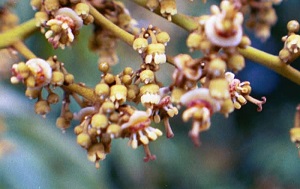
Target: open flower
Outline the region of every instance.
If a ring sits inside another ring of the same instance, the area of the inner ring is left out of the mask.
[[[220,103],[216,100],[211,97],[208,89],[206,88],[198,88],[200,89],[195,89],[188,92],[181,96],[181,104],[185,105],[187,107],[185,111],[183,113],[182,117],[184,121],[188,121],[191,118],[193,118],[193,123],[192,128],[189,134],[193,141],[196,146],[200,146],[199,139],[199,133],[201,132],[209,129],[211,124],[210,119],[213,113],[220,110]]]
[[[235,9],[234,4],[229,1],[222,1],[221,6],[220,4],[221,10],[216,6],[212,6],[211,11],[212,9],[213,15],[206,21],[205,26],[205,33],[210,41],[212,43],[217,46],[224,47],[229,47],[236,46],[241,42],[243,31],[242,29],[243,15]]]
[[[141,104],[142,102],[143,106],[151,108],[153,105],[158,104],[161,98],[161,97],[159,93],[159,86],[156,84],[146,84],[140,88],[141,100]]]
[[[27,87],[37,89],[42,87],[50,83],[52,75],[52,70],[49,64],[49,63],[42,59],[38,58],[33,58],[29,60],[24,64],[23,62],[22,62],[18,64],[14,64],[12,67],[12,73],[11,82],[14,83],[23,82],[25,83]]]
[[[146,51],[145,63],[147,64],[151,64],[149,63],[154,62],[156,64],[161,64],[166,62],[165,47],[165,45],[160,43],[151,43],[153,44],[149,44]]]
[[[229,83],[229,90],[234,106],[236,109],[240,109],[242,105],[246,104],[248,100],[249,101],[258,106],[257,111],[262,111],[262,105],[266,102],[266,98],[262,96],[262,100],[258,100],[250,96],[251,90],[250,82],[248,81],[241,82],[239,79],[234,79],[235,75],[234,74],[230,72],[226,72],[225,75],[226,78]]]
[[[150,126],[151,122],[151,121],[147,112],[135,110],[133,114],[132,114],[127,122],[121,125],[121,129],[123,130],[124,135],[129,137],[130,139],[128,144],[134,149],[136,149],[139,145],[143,144],[142,145],[146,146],[149,144],[149,141],[153,141],[157,139],[160,136],[162,136],[162,132],[158,129]],[[155,159],[155,157],[151,155],[149,150],[148,147],[145,148],[146,156],[145,161]]]
[[[166,134],[167,138],[172,138],[174,135],[171,127],[169,122],[169,118],[173,117],[178,114],[178,109],[172,105],[171,98],[170,96],[164,96],[156,106],[155,104],[152,110],[152,114],[154,121],[154,122],[159,123],[162,119],[163,121],[165,126]]]
[[[62,47],[60,48],[65,48],[66,44],[68,46],[74,41],[75,35],[79,30],[82,27],[83,23],[82,18],[77,15],[76,12],[69,8],[63,7],[65,8],[60,8],[55,14],[55,18],[51,19],[50,20],[46,22],[46,24],[50,29],[45,34],[45,36],[48,40],[53,46],[55,48]]]
[[[202,69],[200,63],[199,64],[195,64],[195,62],[190,55],[186,54],[179,54],[174,58],[174,62],[176,66],[176,70],[174,72],[174,79],[176,79],[184,77],[190,80],[195,81],[199,80],[202,75]]]

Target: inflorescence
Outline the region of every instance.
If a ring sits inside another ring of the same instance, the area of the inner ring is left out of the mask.
[[[211,118],[215,113],[220,113],[227,117],[235,110],[240,108],[248,102],[255,104],[258,111],[262,111],[262,106],[266,101],[265,96],[258,100],[251,96],[251,85],[249,81],[240,81],[234,75],[245,67],[245,57],[238,51],[251,45],[251,39],[243,32],[244,14],[250,14],[246,24],[254,30],[257,36],[263,39],[269,37],[269,29],[276,21],[276,14],[273,8],[273,4],[277,4],[281,1],[258,1],[222,0],[219,6],[215,5],[211,6],[211,14],[194,18],[199,26],[191,32],[185,42],[191,51],[200,51],[203,55],[198,58],[193,58],[187,54],[179,54],[173,57],[166,56],[166,50],[170,37],[168,33],[153,25],[139,29],[123,3],[117,1],[101,0],[31,0],[31,6],[37,11],[35,15],[36,25],[40,30],[53,48],[64,48],[72,45],[77,38],[81,28],[85,25],[94,24],[94,29],[90,41],[90,49],[99,53],[98,68],[101,73],[101,79],[95,87],[88,87],[80,83],[75,83],[74,75],[68,72],[57,56],[53,56],[46,59],[36,57],[12,65],[12,75],[11,80],[12,84],[23,83],[26,87],[25,95],[31,99],[36,99],[35,108],[36,113],[44,116],[51,111],[51,105],[62,101],[61,113],[56,122],[57,127],[64,131],[71,126],[72,120],[78,120],[79,124],[74,127],[74,132],[77,136],[77,143],[87,151],[88,159],[93,162],[99,167],[99,161],[103,160],[110,153],[112,140],[120,138],[126,138],[130,147],[134,149],[140,146],[144,147],[145,155],[144,161],[153,160],[157,157],[150,152],[149,145],[164,134],[157,124],[163,122],[166,136],[170,138],[174,136],[169,120],[178,114],[181,108],[183,121],[193,121],[189,135],[195,145],[200,145],[199,133],[208,130],[211,125]],[[118,61],[116,46],[118,38],[113,31],[96,23],[94,15],[90,12],[93,7],[106,18],[124,31],[134,36],[132,47],[141,57],[140,68],[125,67],[120,73],[114,74],[111,69]],[[299,51],[299,23],[291,20],[288,24],[288,35],[283,38],[284,46],[279,55],[283,62],[290,62]],[[175,0],[148,0],[146,6],[152,11],[159,8],[162,15],[170,21],[177,12]],[[174,66],[171,84],[167,86],[160,82],[156,76],[160,69],[166,62]],[[1,31],[14,27],[18,19],[7,9],[3,8],[0,21]],[[299,125],[291,131],[292,141],[299,145]],[[73,113],[70,109],[71,97],[82,107],[78,112]],[[53,91],[58,87],[64,91],[62,98]]]

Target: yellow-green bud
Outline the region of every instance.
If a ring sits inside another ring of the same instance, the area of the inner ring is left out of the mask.
[[[60,6],[59,0],[44,0],[44,6],[46,10],[46,11],[51,12],[58,10]]]
[[[125,69],[124,67],[123,74],[126,75],[132,75],[134,73],[132,68],[130,67],[126,67]]]
[[[291,55],[290,51],[286,49],[282,49],[279,53],[279,57],[282,61],[286,63],[291,59]]]
[[[216,58],[212,60],[209,63],[208,68],[208,72],[213,75],[215,76],[219,76],[225,73],[226,69],[226,62],[220,58]]]
[[[296,142],[300,142],[300,128],[299,127],[295,127],[291,129],[290,128],[290,133],[291,141],[295,143]]]
[[[129,75],[125,75],[123,76],[122,77],[122,83],[124,83],[126,85],[130,85],[132,82],[132,77]]]
[[[120,125],[116,124],[110,124],[108,127],[106,132],[110,134],[111,134],[115,135],[113,136],[116,137],[120,134],[121,130],[121,129]]]
[[[109,86],[105,83],[100,83],[96,85],[95,88],[95,94],[100,97],[104,97],[104,98],[108,96],[110,91],[110,90]]]
[[[107,117],[103,114],[96,114],[92,116],[91,123],[92,127],[98,129],[106,128],[108,124],[108,121]]]
[[[184,89],[178,88],[174,88],[172,91],[171,98],[171,102],[177,104],[181,103],[180,102],[180,99],[183,94],[185,94],[186,91]]]
[[[61,86],[63,84],[64,80],[64,74],[62,72],[58,71],[53,71],[52,73],[51,84],[57,86]]]
[[[226,99],[230,97],[229,89],[229,85],[227,80],[222,78],[220,79],[215,79],[211,80],[209,86],[209,90],[211,97],[215,98],[216,99]]]
[[[118,101],[120,103],[118,104],[123,104],[126,100],[127,92],[127,88],[123,85],[113,85],[111,88],[110,97],[111,101],[116,102],[114,101]]]
[[[168,43],[170,41],[170,37],[168,33],[166,32],[161,32],[157,34],[156,37],[157,42],[164,44]]]
[[[30,75],[32,76],[30,76],[27,78],[26,78],[25,82],[26,86],[31,88],[35,87],[35,83],[36,84],[34,76]]]
[[[228,68],[232,70],[234,71],[232,72],[237,72],[242,70],[245,66],[245,60],[243,56],[239,54],[235,54],[231,56],[228,59]]]
[[[65,112],[63,116],[67,121],[71,121],[73,118],[73,113],[72,112],[68,110],[68,111]]]
[[[149,70],[143,70],[140,74],[140,78],[142,82],[146,84],[151,83],[153,82],[155,78],[154,73],[153,71]]]
[[[287,27],[288,31],[291,32],[295,33],[299,31],[299,22],[295,20],[292,20],[288,22]]]
[[[147,39],[140,37],[138,38],[136,38],[133,43],[133,49],[139,52],[140,53],[144,52],[148,45],[148,43]]]
[[[224,114],[226,118],[227,116],[228,118],[228,114],[234,111],[234,105],[231,99],[232,98],[227,98],[229,99],[224,100],[221,106],[220,113]]]
[[[25,95],[26,96],[30,99],[34,99],[38,97],[40,93],[40,89],[26,88]]]
[[[89,16],[89,10],[90,12],[89,6],[85,3],[78,3],[77,5],[76,3],[75,9],[74,9],[76,13],[84,19],[87,18],[88,14]]]
[[[74,75],[72,74],[68,74],[70,73],[66,74],[64,77],[64,81],[68,84],[70,84],[74,83]]]
[[[246,47],[251,45],[251,41],[249,37],[247,36],[243,36],[239,45],[239,47],[243,48],[247,48]]]
[[[59,95],[58,95],[55,93],[52,92],[48,95],[47,100],[49,104],[54,104],[58,102],[59,100]]]
[[[45,115],[50,112],[51,109],[47,101],[43,100],[41,100],[35,103],[35,110],[36,114],[43,115]]]
[[[108,63],[106,62],[102,62],[98,64],[98,68],[101,72],[106,73],[109,71],[110,67]]]
[[[84,19],[83,20],[84,25],[86,25],[90,24],[94,22],[94,17],[91,15],[89,15]]]
[[[112,113],[115,109],[115,108],[114,104],[110,101],[107,101],[103,103],[101,107],[104,113]]]
[[[114,83],[115,82],[115,78],[113,74],[107,73],[104,77],[104,79],[105,83],[110,84]]]
[[[30,3],[30,4],[34,10],[40,10],[42,5],[42,0],[31,0]]]
[[[83,126],[81,125],[79,125],[74,128],[74,132],[77,136],[78,135],[83,132]]]
[[[91,140],[90,136],[86,133],[80,133],[77,137],[77,143],[83,147],[84,148],[88,148],[91,144]]]
[[[58,117],[56,121],[56,126],[61,129],[64,130],[70,127],[70,121],[67,120],[63,117]]]
[[[196,33],[191,33],[188,37],[186,41],[186,44],[191,50],[198,49],[200,45],[200,43],[203,37],[200,34]]]

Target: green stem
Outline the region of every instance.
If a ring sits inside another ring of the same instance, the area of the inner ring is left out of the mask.
[[[14,48],[16,50],[21,54],[27,59],[36,58],[36,55],[21,41],[19,41],[17,42],[12,45]]]
[[[198,24],[196,20],[189,16],[183,14],[179,14],[179,13],[171,17],[173,23],[188,31],[192,31],[197,29],[198,28]],[[146,6],[147,0],[133,0],[135,3],[149,10],[150,9]],[[159,10],[152,11],[161,16],[162,16]]]
[[[117,37],[121,39],[125,42],[130,45],[132,45],[134,40],[134,36],[131,34],[122,29],[116,25],[106,18],[92,6],[90,4],[90,13],[94,18],[96,23],[109,30]]]
[[[78,84],[77,84],[73,83],[75,84],[63,85],[62,88],[69,91],[70,91],[79,95],[92,102],[96,102],[98,99],[96,95],[94,94],[94,90],[90,88],[82,86]]]
[[[272,55],[260,50],[256,49],[252,47],[248,47],[244,49],[239,48],[239,52],[246,58],[259,63],[260,64],[272,70],[285,77],[299,85],[300,85],[300,72],[294,68],[289,65],[282,62],[278,56]]]
[[[5,48],[19,41],[23,41],[26,37],[30,36],[33,32],[37,30],[36,23],[35,19],[32,19],[28,21],[13,28],[2,33],[0,33],[0,49]]]

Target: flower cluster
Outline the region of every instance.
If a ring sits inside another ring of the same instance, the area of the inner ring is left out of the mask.
[[[158,27],[150,25],[146,28],[136,29],[136,21],[132,18],[123,3],[117,1],[103,0],[31,0],[32,9],[39,11],[35,15],[35,24],[39,28],[53,48],[71,46],[76,39],[83,25],[93,24],[93,31],[89,44],[90,48],[99,54],[98,68],[101,73],[99,82],[94,87],[88,87],[81,83],[75,83],[74,76],[67,71],[63,63],[55,56],[51,57],[46,60],[31,55],[29,60],[12,65],[11,84],[23,83],[26,87],[25,95],[32,99],[36,99],[35,108],[36,113],[45,116],[51,109],[50,105],[62,101],[60,114],[56,121],[56,126],[63,131],[72,126],[72,121],[79,121],[74,129],[78,144],[87,151],[88,159],[95,163],[96,167],[100,167],[100,161],[105,159],[112,149],[112,143],[114,139],[126,138],[130,147],[135,149],[142,145],[146,154],[144,161],[153,160],[157,157],[150,152],[149,144],[163,135],[158,123],[164,123],[166,137],[170,138],[174,136],[169,120],[178,114],[182,110],[182,118],[184,122],[193,121],[189,135],[196,146],[200,145],[199,133],[209,130],[211,123],[211,118],[215,113],[220,113],[227,117],[235,110],[240,108],[248,102],[255,104],[258,111],[262,111],[262,105],[267,101],[264,96],[260,101],[251,96],[252,89],[249,81],[241,81],[235,77],[235,73],[245,68],[245,59],[240,50],[246,50],[252,41],[244,34],[243,27],[245,11],[250,10],[249,26],[255,30],[257,35],[265,40],[271,27],[277,19],[272,5],[281,1],[233,0],[222,0],[220,6],[214,5],[210,7],[211,14],[205,15],[195,18],[197,27],[189,35],[186,41],[188,48],[192,51],[199,50],[202,54],[199,58],[194,58],[187,54],[178,54],[173,57],[165,55],[167,44],[170,40],[169,34]],[[114,75],[112,66],[118,62],[116,47],[119,37],[128,42],[141,58],[141,63],[138,69],[127,66],[120,72]],[[299,23],[291,20],[288,24],[288,35],[283,38],[285,45],[279,56],[283,62],[289,62],[295,55],[299,54],[299,37],[296,33],[299,29]],[[160,13],[169,20],[177,13],[175,0],[146,0],[146,5],[152,10],[160,8]],[[170,84],[166,85],[157,78],[157,74],[166,61],[174,67]],[[10,15],[6,11],[0,14],[0,31],[13,27],[16,23],[16,19],[12,18],[7,22],[1,14]],[[291,140],[299,145],[300,141],[298,121],[291,131]],[[70,109],[71,97],[82,108],[73,114]],[[56,88],[60,88],[64,91],[62,98],[54,92]],[[109,23],[112,28],[102,23]],[[296,121],[299,116],[297,110]]]
[[[143,59],[145,64],[151,65],[155,67],[156,65],[166,63],[165,47],[169,41],[170,37],[168,33],[163,31],[160,31],[160,29],[151,25],[146,29],[142,27],[142,31],[136,39],[134,40],[133,45],[133,49],[137,51],[141,55]],[[151,43],[149,45],[149,39],[151,39]]]
[[[170,87],[171,94],[171,98],[174,104],[186,106],[186,110],[183,112],[182,117],[185,122],[192,118],[193,122],[192,130],[190,131],[190,135],[195,145],[199,145],[199,133],[209,129],[210,125],[210,118],[214,113],[219,112],[223,114],[227,117],[235,109],[239,109],[249,101],[257,105],[258,107],[257,111],[262,111],[262,104],[266,103],[266,98],[263,96],[261,101],[250,96],[251,90],[250,82],[246,81],[242,82],[239,80],[234,78],[234,74],[230,72],[226,72],[226,64],[223,59],[217,58],[210,61],[210,62],[206,59],[193,59],[188,55],[182,54],[174,57],[174,63],[176,68],[173,74],[173,82]],[[210,67],[205,67],[207,63]]]
[[[136,20],[133,19],[128,11],[122,2],[118,1],[102,0],[104,1],[92,0],[90,2],[94,7],[114,24],[128,32],[133,34],[137,34],[140,30],[136,27],[137,23]],[[110,65],[114,65],[118,63],[118,57],[116,53],[116,50],[118,38],[110,31],[106,28],[105,28],[100,25],[95,25],[94,30],[89,42],[90,49],[94,51],[99,54],[98,63],[105,62],[109,63]]]
[[[153,11],[159,7],[161,15],[165,17],[170,21],[172,20],[172,15],[173,17],[176,13],[177,15],[176,1],[174,0],[147,0],[146,6],[152,11]]]
[[[151,154],[148,146],[150,141],[156,140],[163,133],[157,128],[151,126],[151,122],[158,119],[161,108],[172,116],[178,113],[169,101],[160,98],[158,85],[150,84],[139,87],[139,83],[146,80],[145,78],[147,73],[141,72],[139,70],[135,72],[132,68],[126,67],[121,73],[114,75],[109,72],[109,63],[99,63],[99,69],[102,73],[101,80],[94,88],[94,92],[98,99],[96,104],[87,106],[75,114],[74,118],[81,122],[74,130],[77,135],[77,142],[90,153],[90,149],[94,146],[102,146],[99,152],[101,155],[97,155],[89,159],[95,162],[98,167],[98,161],[104,159],[105,155],[110,152],[111,140],[118,138],[129,138],[128,144],[134,149],[141,145],[144,147],[146,155],[144,160],[147,161],[155,159],[155,156]],[[131,101],[137,103],[141,102],[148,109],[144,110],[138,110],[127,103]],[[171,110],[176,111],[174,114]]]
[[[25,95],[31,99],[37,99],[35,106],[36,113],[44,116],[51,111],[50,105],[59,102],[59,96],[53,92],[53,89],[58,86],[66,85],[70,84],[74,82],[74,76],[68,73],[64,67],[63,63],[58,61],[56,56],[48,58],[48,60],[44,60],[40,58],[32,58],[26,62],[21,62],[12,66],[12,72],[11,83],[16,84],[22,82],[27,87]],[[72,119],[72,114],[69,110],[68,105],[70,100],[66,100],[70,94],[66,93],[64,99],[62,111],[62,115],[57,119],[60,120],[63,116],[65,122],[62,125],[62,121],[58,121],[58,125],[61,129],[65,129],[69,126]],[[44,88],[48,92],[47,99],[43,98],[42,92]]]
[[[277,20],[277,16],[274,7],[273,9],[273,5],[277,5],[281,3],[282,0],[270,0],[264,1],[258,0],[260,1],[254,0],[250,0],[246,1],[239,1],[237,2],[241,2],[242,9],[244,13],[249,13],[249,17],[246,23],[247,27],[253,30],[254,30],[255,35],[263,41],[270,37],[270,28],[275,24]],[[230,1],[234,1],[236,0],[232,0]]]
[[[68,45],[69,47],[79,33],[80,28],[85,24],[89,24],[93,22],[93,17],[89,13],[89,6],[86,4],[79,1],[62,2],[58,0],[47,0],[43,2],[36,0],[32,0],[31,3],[33,9],[38,11],[35,15],[36,21],[36,25],[41,28],[42,33],[44,33],[46,38],[49,42],[55,49],[59,47],[63,49]],[[66,7],[67,4],[70,7]]]
[[[288,31],[288,35],[287,35],[282,38],[283,43],[284,41],[284,46],[282,50],[279,53],[279,57],[283,62],[288,63],[292,60],[294,55],[296,55],[300,53],[300,36],[299,34],[295,34],[299,31],[299,26],[300,28],[298,21],[294,20],[288,22],[287,27]]]

